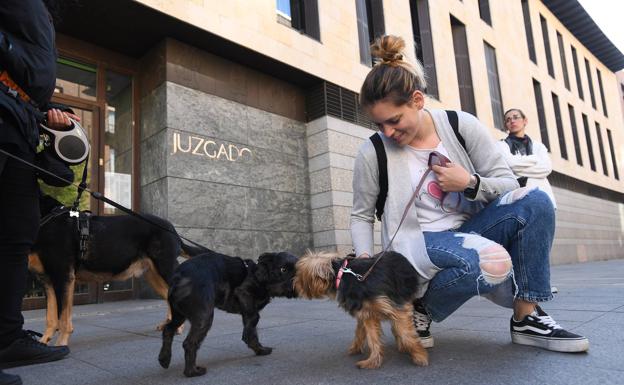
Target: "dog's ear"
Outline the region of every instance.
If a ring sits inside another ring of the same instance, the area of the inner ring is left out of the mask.
[[[273,259],[273,255],[269,253],[265,253],[259,256],[255,272],[254,273],[257,280],[261,282],[265,282],[269,280],[269,268],[270,264]]]

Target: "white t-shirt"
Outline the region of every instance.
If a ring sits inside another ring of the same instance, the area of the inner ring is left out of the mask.
[[[465,222],[470,216],[467,201],[462,192],[444,192],[440,187],[435,173],[431,171],[422,185],[415,201],[419,223],[423,231],[443,231],[456,228]],[[436,151],[448,157],[448,153],[442,142],[434,149],[417,149],[407,145],[409,157],[408,163],[409,165],[412,185],[412,189],[415,190],[419,183],[423,175],[428,170],[428,163],[429,155],[432,151]]]

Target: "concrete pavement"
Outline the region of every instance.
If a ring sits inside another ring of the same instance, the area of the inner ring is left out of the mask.
[[[198,353],[198,364],[208,368],[206,376],[189,379],[183,376],[183,335],[175,338],[170,369],[162,369],[157,362],[161,339],[154,326],[164,318],[166,310],[163,300],[142,300],[79,306],[75,308],[74,333],[70,342],[70,357],[58,362],[11,369],[7,372],[21,375],[25,384],[256,384],[584,384],[624,384],[624,259],[553,267],[552,284],[560,290],[553,301],[542,306],[561,326],[590,338],[590,351],[586,354],[562,354],[511,344],[509,333],[510,311],[499,307],[484,299],[473,299],[442,323],[431,325],[436,347],[430,350],[430,367],[413,366],[407,355],[398,353],[388,326],[384,326],[386,349],[384,365],[378,370],[359,370],[354,365],[358,358],[346,355],[346,351],[353,337],[355,321],[329,300],[315,301],[276,299],[262,312],[259,327],[260,339],[264,345],[274,347],[273,354],[257,358],[241,341],[242,324],[239,316],[218,311],[212,328]],[[44,310],[25,312],[26,328],[42,332],[45,319]]]

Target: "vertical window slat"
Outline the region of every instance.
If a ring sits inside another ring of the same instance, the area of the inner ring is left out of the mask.
[[[538,120],[541,137],[541,141],[550,153],[550,148],[549,139],[544,108],[543,100],[540,83],[537,80],[533,79],[533,85],[536,107],[538,115]]]

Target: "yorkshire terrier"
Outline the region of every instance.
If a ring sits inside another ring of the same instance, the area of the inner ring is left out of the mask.
[[[428,354],[421,344],[412,321],[413,302],[421,278],[406,258],[397,252],[387,251],[375,265],[378,255],[371,258],[341,258],[337,255],[326,253],[314,253],[309,251],[296,262],[294,285],[298,296],[310,299],[317,299],[327,297],[335,299],[341,307],[358,320],[354,338],[349,350],[349,354],[362,354],[367,344],[370,352],[369,357],[356,363],[359,368],[372,369],[380,367],[383,361],[383,350],[381,321],[385,319],[390,320],[399,351],[409,353],[412,360],[418,366],[428,366]]]

